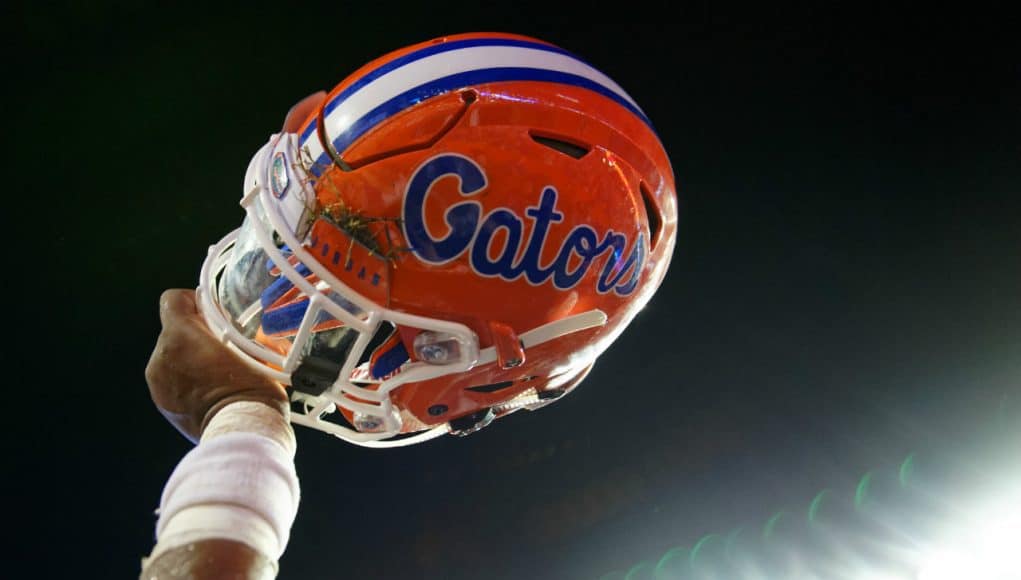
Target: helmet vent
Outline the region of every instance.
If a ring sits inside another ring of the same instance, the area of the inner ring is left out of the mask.
[[[497,383],[477,386],[471,387],[467,387],[466,390],[469,390],[482,393],[491,393],[514,385],[515,381],[505,381]]]
[[[553,149],[576,159],[582,158],[589,152],[589,148],[565,141],[561,139],[543,136],[530,133],[531,138],[538,143]]]
[[[650,249],[654,249],[658,241],[658,235],[661,228],[661,222],[655,202],[645,182],[643,181],[638,184],[645,209],[649,226],[649,239]]]
[[[516,380],[499,382],[491,384],[468,387],[464,388],[467,390],[483,393],[492,393],[512,386],[516,383],[524,382],[532,380],[536,378],[536,376],[526,376]]]

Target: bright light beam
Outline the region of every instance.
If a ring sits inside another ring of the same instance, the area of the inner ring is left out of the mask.
[[[1021,490],[1017,490],[1003,500],[990,505],[979,513],[974,526],[965,526],[959,529],[938,548],[923,558],[918,580],[958,580],[964,578],[973,578],[977,580],[1021,580]]]

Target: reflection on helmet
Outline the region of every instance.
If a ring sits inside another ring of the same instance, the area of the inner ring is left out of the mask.
[[[670,162],[648,118],[626,92],[604,74],[561,48],[520,35],[471,33],[445,37],[402,48],[365,65],[334,88],[296,134],[275,134],[253,158],[246,173],[242,203],[247,214],[241,226],[210,249],[199,284],[200,305],[210,327],[252,364],[289,387],[294,405],[292,420],[361,445],[379,447],[416,443],[446,433],[467,435],[518,409],[534,410],[570,392],[652,296],[664,278],[674,248],[677,215],[675,186]]]

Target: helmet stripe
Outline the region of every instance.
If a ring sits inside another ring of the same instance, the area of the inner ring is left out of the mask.
[[[309,124],[302,133],[299,140],[301,153],[299,154],[303,165],[309,164],[308,170],[316,177],[321,177],[322,169],[331,164],[329,157],[324,150],[318,137],[316,117]]]
[[[365,132],[386,119],[423,100],[467,85],[499,81],[548,81],[583,87],[599,93],[617,102],[632,112],[652,129],[649,119],[629,95],[607,76],[571,54],[554,46],[514,39],[482,38],[431,45],[382,64],[333,97],[324,107],[326,132],[332,137],[334,148],[340,153]],[[329,164],[329,158],[313,140],[303,138],[311,151],[319,150],[318,163]]]

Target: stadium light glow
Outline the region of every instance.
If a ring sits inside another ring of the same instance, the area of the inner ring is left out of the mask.
[[[990,580],[1021,580],[1021,489],[1016,491],[988,506],[969,519],[974,525],[956,527],[951,533],[945,535],[939,546],[921,558],[922,564],[916,580],[959,580],[963,579]]]
[[[930,485],[917,479],[918,458],[912,453],[897,468],[865,472],[854,487],[840,491],[830,488],[820,491],[800,510],[780,509],[756,528],[739,528],[729,533],[706,533],[688,546],[677,546],[653,560],[643,562],[630,569],[625,577],[632,580],[702,579],[727,580],[788,580],[792,578],[815,580],[1021,580],[1021,468],[1007,474],[986,472],[964,485]]]

